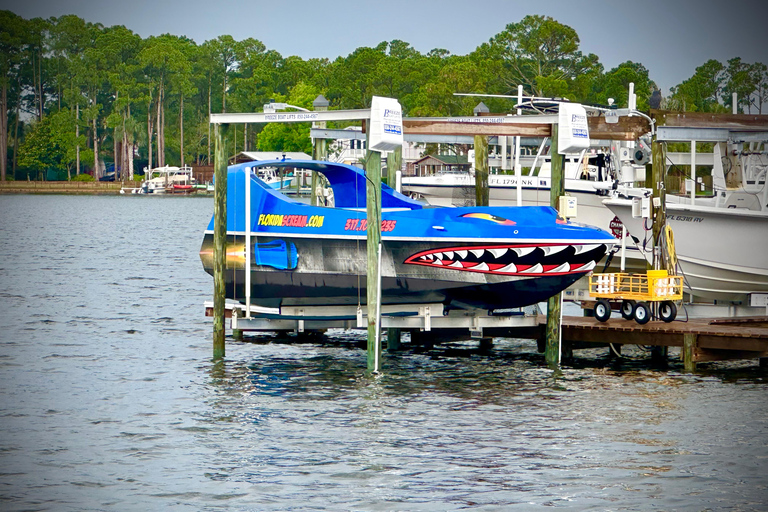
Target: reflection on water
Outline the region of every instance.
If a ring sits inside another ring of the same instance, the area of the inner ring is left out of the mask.
[[[367,354],[357,346],[364,334],[329,332],[325,343],[305,343],[260,335],[244,342],[228,341],[226,361],[211,363],[211,322],[201,314],[213,286],[196,256],[213,205],[209,198],[128,198],[0,196],[0,391],[0,507],[4,510],[377,510],[528,510],[551,507],[573,510],[765,510],[768,458],[765,373],[752,363],[715,363],[696,376],[683,375],[675,362],[669,371],[649,370],[646,353],[634,351],[639,360],[609,363],[604,349],[577,353],[579,361],[556,375],[545,367],[532,342],[499,338],[492,350],[481,351],[471,342],[385,355],[383,376],[363,378]]]

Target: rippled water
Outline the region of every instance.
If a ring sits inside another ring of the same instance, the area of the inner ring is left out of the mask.
[[[366,363],[361,334],[333,332],[324,343],[297,343],[262,335],[245,342],[228,341],[226,361],[212,364],[211,321],[203,316],[203,302],[211,297],[212,283],[196,256],[212,207],[211,198],[0,196],[0,510],[403,510],[764,510],[768,509],[768,381],[755,362],[710,365],[695,376],[683,375],[675,362],[669,371],[650,370],[646,359],[609,366],[603,349],[577,353],[578,363],[557,375],[546,368],[532,341],[498,340],[491,351],[479,351],[474,342],[385,355],[383,376],[373,380],[362,377]]]

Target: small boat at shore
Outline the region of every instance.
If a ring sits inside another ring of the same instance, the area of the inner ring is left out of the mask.
[[[145,175],[146,179],[137,193],[144,194],[188,194],[195,191],[196,180],[193,176],[192,168],[188,166],[179,167],[175,166],[165,166],[156,168],[149,171],[145,168]]]
[[[503,309],[535,304],[557,294],[591,271],[617,240],[609,232],[563,220],[551,207],[494,207],[428,208],[382,184],[381,261],[381,304],[441,303],[452,309]],[[367,263],[366,246],[366,180],[363,170],[347,165],[322,161],[247,162],[229,167],[227,181],[227,238],[225,278],[227,299],[245,301],[245,272],[250,272],[250,300],[258,306],[271,307],[306,305],[358,305],[366,302]],[[333,191],[334,207],[313,206],[292,200],[257,178],[260,167],[297,168],[323,173]],[[205,271],[213,275],[213,219],[205,232],[200,254]],[[246,225],[246,186],[250,189],[250,225]]]

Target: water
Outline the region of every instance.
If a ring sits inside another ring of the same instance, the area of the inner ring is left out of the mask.
[[[668,371],[649,369],[647,358],[607,367],[604,349],[578,353],[578,364],[556,375],[546,368],[532,341],[497,340],[493,351],[479,352],[473,342],[384,356],[385,375],[373,380],[362,377],[366,363],[361,334],[334,332],[326,344],[285,342],[264,334],[244,343],[228,340],[226,362],[212,363],[211,320],[203,316],[203,301],[211,299],[212,279],[202,271],[197,252],[213,207],[211,198],[22,196],[0,197],[0,510],[181,510],[435,510],[768,510],[768,382],[755,361],[711,364],[695,376],[684,375],[676,361]]]

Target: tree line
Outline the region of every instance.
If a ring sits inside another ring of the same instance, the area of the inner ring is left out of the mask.
[[[208,122],[210,113],[259,111],[272,100],[311,109],[313,100],[321,93],[330,101],[330,108],[352,109],[369,107],[372,95],[398,98],[407,116],[470,115],[479,98],[453,95],[457,92],[516,95],[519,83],[529,95],[566,98],[577,102],[605,104],[610,96],[618,106],[626,106],[629,82],[634,82],[638,109],[647,109],[656,86],[643,64],[628,61],[606,71],[595,54],[582,54],[577,31],[547,16],[531,15],[511,24],[467,55],[454,55],[439,47],[423,54],[404,41],[396,40],[359,48],[344,57],[305,60],[296,56],[283,56],[253,37],[238,41],[227,34],[200,44],[183,35],[166,34],[143,38],[123,26],[104,27],[71,15],[47,19],[25,19],[7,10],[0,12],[0,178],[25,179],[41,170],[52,169],[66,174],[68,180],[88,169],[98,178],[105,170],[95,162],[110,161],[126,175],[135,168],[211,162],[211,130]],[[736,57],[724,64],[712,59],[697,67],[693,76],[673,88],[660,107],[684,111],[731,111],[732,92],[738,93],[738,107],[744,112],[760,112],[768,97],[768,71],[763,63],[747,63]],[[234,137],[234,150],[311,151],[308,124],[290,125],[244,125]],[[501,98],[481,98],[493,112],[509,111],[515,101]]]

